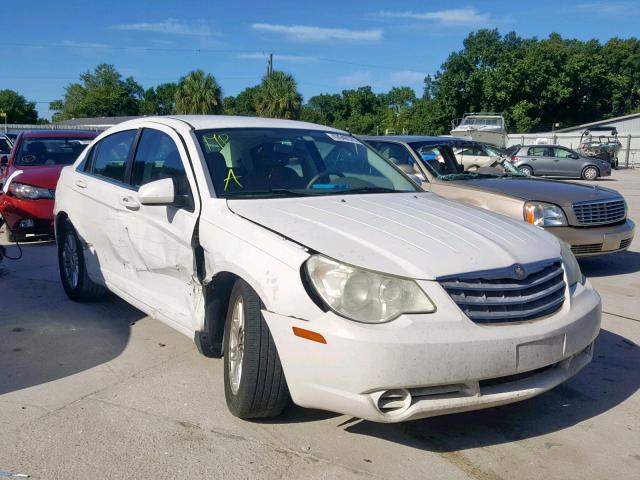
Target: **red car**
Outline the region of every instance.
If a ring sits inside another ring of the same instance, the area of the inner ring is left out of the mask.
[[[73,163],[86,146],[99,134],[86,131],[34,131],[21,133],[17,138],[10,156],[0,157],[0,184],[2,188],[0,195],[0,213],[8,226],[5,230],[9,241],[21,240],[28,234],[53,235],[53,211],[56,185],[63,167]]]

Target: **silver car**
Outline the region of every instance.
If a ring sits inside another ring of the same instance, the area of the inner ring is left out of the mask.
[[[510,159],[520,172],[528,175],[581,178],[587,180],[594,180],[598,177],[611,176],[611,165],[608,161],[597,158],[590,158],[581,156],[575,151],[562,146],[554,145],[523,145],[525,146],[512,147]]]

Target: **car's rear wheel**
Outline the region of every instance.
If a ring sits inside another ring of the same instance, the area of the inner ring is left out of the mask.
[[[64,220],[61,225],[57,239],[59,267],[62,285],[68,297],[75,301],[82,302],[98,300],[106,295],[107,290],[104,286],[97,284],[90,279],[87,273],[81,242],[73,226],[69,220]]]
[[[597,168],[592,166],[587,166],[589,167],[584,168],[581,175],[584,180],[594,180],[598,178],[599,174],[599,172]]]
[[[526,165],[525,165],[518,168],[519,172],[527,176],[533,176],[534,174],[533,170],[530,166]]]
[[[289,400],[289,394],[281,363],[272,337],[261,313],[262,303],[256,292],[244,281],[240,279],[235,284],[231,292],[225,328],[224,343],[224,381],[226,402],[231,413],[240,418],[263,418],[277,416],[283,411]]]

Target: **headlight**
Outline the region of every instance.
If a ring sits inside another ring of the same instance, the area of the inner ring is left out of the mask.
[[[582,273],[579,265],[575,256],[571,250],[570,246],[566,242],[559,240],[561,247],[561,255],[569,286],[574,286],[577,282],[584,283],[585,278]]]
[[[381,323],[392,320],[404,313],[430,313],[435,311],[435,306],[414,280],[380,274],[340,263],[321,255],[314,255],[308,259],[305,265],[306,272],[314,289],[331,310],[340,315],[356,321],[368,323]]]
[[[36,187],[29,185],[13,182],[9,185],[9,192],[16,197],[22,199],[29,199],[33,200],[40,199],[52,199],[55,197],[49,189]]]
[[[563,226],[567,225],[567,219],[561,207],[553,204],[542,202],[526,202],[524,208],[524,218],[526,222],[540,227],[559,226]]]

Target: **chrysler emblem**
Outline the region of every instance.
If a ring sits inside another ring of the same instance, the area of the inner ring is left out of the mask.
[[[513,268],[515,276],[518,280],[522,280],[526,277],[526,273],[525,270],[522,265],[518,264],[515,264]]]

